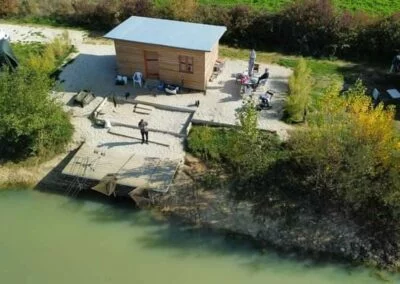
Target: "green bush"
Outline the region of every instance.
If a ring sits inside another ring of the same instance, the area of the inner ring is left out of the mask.
[[[57,153],[62,152],[72,137],[73,129],[68,116],[57,102],[49,96],[49,92],[54,86],[54,81],[50,78],[53,73],[72,50],[68,37],[68,33],[64,33],[61,37],[48,44],[33,43],[29,44],[13,43],[13,48],[17,57],[20,61],[20,66],[15,72],[11,73],[7,70],[0,70],[0,155],[1,159],[20,160],[33,156],[41,159],[46,159]]]
[[[204,126],[200,127],[193,127],[188,138],[188,145],[189,151],[198,156],[206,160],[210,160],[221,161],[226,155],[228,153],[227,146],[232,138],[233,132],[227,129],[214,128]]]
[[[73,133],[73,129],[68,116],[63,110],[61,106],[49,97],[49,91],[52,86],[52,81],[48,78],[47,74],[32,71],[25,68],[20,68],[15,72],[12,73],[5,70],[0,71],[0,157],[7,159],[18,160],[33,156],[48,157],[64,150],[71,138]]]
[[[296,123],[304,121],[307,110],[311,99],[310,95],[311,93],[312,84],[311,71],[308,67],[306,61],[302,58],[301,58],[294,69],[293,75],[289,78],[289,95],[286,102],[285,108],[286,116],[286,120],[291,123]]]
[[[11,15],[17,14],[18,10],[18,0],[2,0],[0,3],[0,17],[9,16],[13,16]]]
[[[30,22],[62,26],[76,26],[103,32],[110,29],[130,16],[134,15],[200,22],[207,24],[217,24],[227,26],[227,31],[221,40],[225,43],[245,48],[270,49],[317,57],[338,57],[350,59],[358,58],[370,60],[372,58],[390,60],[398,46],[398,36],[400,29],[400,19],[395,13],[396,9],[392,0],[381,0],[377,5],[365,5],[348,0],[298,0],[294,1],[284,0],[275,1],[265,0],[265,7],[262,1],[227,1],[230,5],[225,5],[225,0],[216,1],[202,0],[156,0],[91,0],[60,0],[50,6],[46,0],[7,0],[0,10],[0,16],[12,18],[24,22]],[[355,13],[344,10],[357,8],[362,11],[376,12],[374,16],[361,12]],[[266,7],[275,7],[272,11]],[[390,16],[391,10],[395,15]],[[284,1],[287,5],[281,5]]]
[[[193,127],[188,138],[188,150],[195,155],[209,161],[227,165],[233,171],[239,174],[236,178],[241,179],[246,177],[255,175],[265,169],[283,153],[281,143],[276,135],[265,132],[258,131],[255,141],[249,138],[241,128],[234,129],[214,128],[203,126]]]
[[[46,45],[42,43],[35,42],[31,43],[19,43],[21,42],[15,43],[16,42],[12,43],[11,44],[12,48],[15,55],[21,65],[26,66],[26,62],[28,61],[30,57],[35,56],[41,56],[46,47]]]
[[[309,127],[293,133],[288,143],[291,150],[291,157],[294,166],[298,165],[302,168],[297,172],[295,185],[299,190],[315,196],[319,196],[334,203],[340,204],[342,210],[347,210],[358,213],[366,219],[373,222],[382,220],[386,222],[400,213],[400,140],[394,127],[394,109],[386,109],[381,105],[375,108],[371,108],[371,101],[365,94],[365,89],[359,81],[345,96],[339,96],[339,87],[333,87],[329,88],[321,100],[319,108],[310,114]]]
[[[55,38],[52,42],[48,44],[43,46],[39,52],[31,52],[27,53],[28,57],[27,59],[23,59],[23,65],[29,69],[40,73],[44,73],[49,75],[54,72],[68,55],[69,55],[73,48],[70,44],[68,34],[66,31],[61,37]]]
[[[320,99],[314,110],[309,114],[307,127],[299,128],[293,131],[289,140],[284,143],[280,142],[276,136],[256,130],[250,103],[245,105],[238,115],[242,122],[242,127],[228,130],[219,128],[193,127],[189,139],[189,150],[196,154],[224,165],[232,171],[236,186],[233,192],[236,198],[254,201],[254,210],[258,215],[269,214],[286,215],[304,208],[315,208],[319,212],[332,209],[346,212],[355,216],[365,225],[371,226],[378,231],[390,229],[400,214],[400,139],[394,127],[394,110],[380,105],[373,108],[361,82],[357,82],[345,95],[339,95],[339,86],[331,86]]]

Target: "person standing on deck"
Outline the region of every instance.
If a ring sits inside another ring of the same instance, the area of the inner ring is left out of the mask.
[[[145,141],[147,145],[148,143],[148,123],[144,120],[142,118],[138,124],[139,129],[140,129],[142,140],[142,145]]]

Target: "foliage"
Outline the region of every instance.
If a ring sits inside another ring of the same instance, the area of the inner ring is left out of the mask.
[[[34,50],[29,52],[25,51],[25,54],[20,54],[22,58],[22,61],[27,68],[35,71],[41,73],[50,74],[55,71],[62,62],[69,54],[71,52],[72,48],[70,44],[67,31],[61,36],[63,37],[56,38],[50,43],[44,46],[37,45]],[[26,60],[26,55],[29,57]]]
[[[365,12],[374,15],[390,15],[400,10],[400,4],[398,1],[386,0],[365,0],[361,1],[343,0],[333,0],[334,7],[341,11],[360,12]],[[215,6],[229,8],[238,5],[245,5],[260,10],[265,10],[273,12],[278,12],[287,7],[287,5],[297,1],[298,0],[199,0],[199,4],[206,6],[214,5]],[[71,5],[72,0],[60,0],[56,1],[44,0],[12,0],[21,4],[28,5],[32,7],[39,12],[43,14],[51,12],[55,10],[62,10],[67,13],[70,10],[66,8]],[[162,7],[171,0],[149,0],[157,5],[155,6]],[[92,2],[96,3],[102,0],[85,0],[85,2]],[[9,0],[2,0],[5,1],[11,1]]]
[[[303,57],[311,71],[311,75],[313,79],[313,83],[311,93],[312,101],[311,99],[310,112],[314,107],[314,105],[327,88],[333,84],[343,85],[344,83],[351,84],[355,82],[358,78],[362,78],[364,83],[370,89],[376,88],[384,90],[389,85],[395,88],[400,88],[400,82],[397,75],[388,75],[387,70],[388,66],[385,62],[375,63],[370,61],[355,63],[350,61],[321,59],[309,57]],[[298,63],[300,56],[289,55],[276,52],[257,51],[257,61],[261,63],[276,64],[284,66],[293,69]],[[234,48],[224,45],[220,45],[219,53],[221,57],[242,60],[248,60],[250,49]]]
[[[374,22],[370,23],[367,27],[368,28],[360,29],[358,35],[356,38],[358,44],[354,44],[359,50],[363,50],[363,52],[370,53],[375,53],[379,50],[380,53],[388,56],[393,54],[399,48],[400,38],[400,15],[398,14],[388,17],[382,18]],[[383,41],[385,44],[381,45]]]
[[[257,141],[258,137],[258,132],[257,128],[258,122],[258,114],[253,100],[249,99],[249,100],[244,101],[242,107],[238,109],[236,115],[241,127],[239,132],[245,139],[245,143],[253,144]]]
[[[317,57],[363,59],[368,58],[380,59],[384,58],[389,62],[398,46],[398,35],[400,31],[399,17],[391,14],[397,11],[394,7],[400,8],[400,4],[386,3],[390,0],[381,0],[376,5],[372,5],[373,0],[358,1],[340,0],[281,0],[275,1],[269,0],[247,1],[221,0],[217,1],[197,0],[92,0],[61,0],[49,6],[46,0],[34,0],[30,1],[20,0],[17,12],[5,12],[4,16],[26,22],[69,26],[73,25],[103,32],[110,29],[131,15],[147,16],[222,25],[227,26],[227,31],[222,39],[223,42],[239,47],[262,49],[270,49]],[[336,9],[337,6],[353,11],[356,6],[362,7],[355,13]],[[362,13],[363,9],[369,12],[377,11],[378,16]],[[385,9],[379,10],[379,4]]]
[[[8,159],[22,159],[36,155],[44,157],[62,151],[72,136],[73,130],[72,125],[70,124],[68,116],[56,102],[50,98],[48,93],[52,83],[46,74],[38,72],[33,72],[25,68],[19,68],[17,72],[11,73],[4,69],[0,74],[0,157]]]
[[[96,2],[90,1],[80,0],[82,1],[73,1],[72,4],[73,12],[69,14],[62,14],[57,12],[57,16],[65,21],[70,22],[77,25],[83,26],[90,27],[95,30],[108,29],[114,26],[119,23],[118,15],[120,14],[119,9],[119,1],[115,0],[110,1],[106,0],[100,0]]]
[[[298,172],[296,185],[302,190],[342,204],[342,209],[346,208],[354,212],[365,213],[364,217],[377,221],[381,218],[386,220],[399,213],[400,205],[400,169],[399,165],[400,141],[394,129],[394,109],[384,109],[383,104],[373,108],[370,100],[365,94],[365,89],[359,81],[355,86],[343,96],[338,96],[339,88],[334,86],[327,90],[320,102],[320,109],[312,113],[309,118],[310,126],[294,133],[289,141],[289,145],[292,150],[292,159],[297,165],[301,165],[302,170]]]
[[[239,5],[231,8],[228,12],[228,20],[225,24],[228,26],[227,33],[227,38],[229,38],[231,44],[232,42],[235,46],[239,46],[241,42],[248,42],[248,44],[254,45],[254,42],[250,42],[248,41],[254,41],[254,39],[249,38],[248,30],[252,23],[252,17],[253,12],[250,7],[243,5]]]
[[[198,5],[197,0],[169,0],[158,10],[161,15],[161,16],[178,20],[184,21],[188,21],[193,20],[194,16],[195,16]]]
[[[203,175],[200,180],[202,187],[206,189],[207,190],[217,189],[222,187],[223,186],[223,182],[221,179],[220,173],[212,171],[209,171]]]
[[[366,89],[359,80],[350,90],[340,95],[339,85],[333,85],[328,88],[317,102],[313,111],[307,116],[308,126],[296,128],[289,139],[283,144],[275,136],[258,131],[255,140],[251,139],[255,124],[251,118],[251,108],[245,106],[238,115],[243,120],[249,119],[242,125],[248,125],[249,131],[244,127],[230,130],[204,127],[193,127],[189,137],[189,150],[197,155],[206,153],[207,158],[226,166],[231,170],[235,185],[232,189],[233,196],[238,199],[252,201],[254,205],[253,209],[256,216],[285,216],[289,218],[301,210],[315,210],[320,213],[326,210],[346,213],[367,228],[374,235],[390,240],[397,236],[393,232],[399,228],[396,224],[400,212],[400,139],[394,127],[394,110],[380,105],[373,107],[370,97],[365,95]]]
[[[18,11],[18,0],[1,0],[0,3],[0,17],[2,17],[16,14]]]
[[[240,124],[237,128],[231,129],[227,129],[204,127],[194,127],[191,132],[188,139],[188,147],[191,152],[196,155],[211,161],[223,162],[230,166],[232,170],[238,173],[238,179],[244,179],[256,175],[274,161],[278,155],[282,155],[281,144],[277,136],[269,133],[263,132],[257,129],[257,120],[258,114],[252,101],[246,101],[243,105],[237,112],[237,117]]]
[[[236,178],[241,179],[248,175],[253,175],[264,169],[275,160],[277,155],[281,154],[281,145],[277,136],[269,133],[257,131],[257,140],[253,141],[244,135],[244,131],[239,128],[232,129],[218,128],[213,128],[205,126],[193,127],[188,138],[188,148],[191,153],[204,159],[213,162],[226,163],[234,172],[241,173]]]
[[[0,157],[19,161],[28,157],[36,156],[42,159],[62,151],[72,136],[73,129],[67,114],[63,112],[62,107],[49,96],[49,91],[53,86],[54,82],[49,77],[71,51],[67,33],[48,44],[30,43],[32,44],[13,43],[12,47],[20,63],[20,67],[14,74],[3,70],[0,74]]]
[[[296,66],[292,75],[289,80],[289,95],[285,106],[285,110],[287,117],[287,121],[292,122],[300,122],[304,121],[307,110],[310,103],[310,96],[312,85],[311,71],[310,71],[305,60],[301,58],[298,62]]]
[[[123,21],[133,15],[138,16],[152,16],[154,11],[154,2],[150,0],[121,0],[120,3],[120,11],[119,19]]]
[[[400,10],[400,3],[396,1],[384,0],[365,0],[361,1],[343,0],[334,0],[333,2],[336,8],[353,12],[365,12],[376,15],[388,15]],[[278,11],[283,9],[290,3],[294,2],[296,0],[256,0],[258,1],[250,0],[203,0],[200,2],[208,5],[212,4],[216,4],[226,6],[233,6],[238,4],[247,5],[254,7],[258,9],[265,9],[269,11]]]
[[[220,161],[228,154],[226,150],[228,142],[231,140],[232,132],[228,130],[224,129],[220,129],[208,127],[193,127],[188,138],[188,146],[190,151],[196,155],[201,157],[206,160],[213,160]]]
[[[327,55],[325,51],[331,44],[337,44],[337,39],[335,38],[336,18],[334,8],[329,0],[304,0],[296,2],[280,13],[281,21],[280,27],[282,28],[282,40],[288,45],[300,51],[302,54],[316,56],[324,53]]]
[[[16,43],[14,42],[10,44],[12,48],[14,53],[20,64],[25,66],[26,62],[33,56],[39,56],[44,53],[43,52],[46,46],[45,44],[36,42],[32,43]]]

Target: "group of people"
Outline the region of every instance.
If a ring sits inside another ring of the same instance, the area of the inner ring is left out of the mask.
[[[240,76],[238,79],[240,80],[240,84],[244,86],[244,90],[245,94],[249,90],[255,91],[258,87],[264,80],[265,83],[268,79],[270,74],[269,75],[269,70],[267,67],[264,72],[260,77],[256,78],[250,78],[250,76],[244,75]],[[257,108],[260,110],[264,109],[268,109],[272,107],[271,100],[272,102],[273,93],[269,91],[266,92],[266,93],[259,96],[260,103]]]
[[[240,80],[241,88],[241,92],[244,93],[248,94],[256,91],[260,84],[266,85],[265,84],[269,77],[269,70],[267,67],[264,72],[261,76],[257,78],[255,77],[251,77],[247,75],[241,74],[238,75],[237,80]]]

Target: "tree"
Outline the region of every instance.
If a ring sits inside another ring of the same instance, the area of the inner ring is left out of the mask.
[[[193,19],[197,9],[198,5],[198,4],[197,0],[170,0],[166,2],[166,6],[162,7],[162,9],[166,11],[165,12],[170,19],[185,21],[189,21]]]
[[[253,100],[249,99],[244,102],[241,108],[237,111],[236,115],[241,127],[240,134],[243,136],[247,143],[253,144],[257,141],[258,133],[257,124],[258,126],[258,114]]]
[[[63,151],[72,136],[73,129],[68,116],[57,102],[49,96],[49,91],[52,85],[52,81],[48,78],[47,74],[39,72],[33,72],[25,68],[21,68],[13,73],[3,69],[0,73],[0,157],[14,160],[23,159],[32,156],[46,156]]]
[[[328,46],[339,44],[337,34],[337,18],[334,5],[331,0],[299,0],[294,1],[279,13],[279,29],[280,41],[286,45],[286,47],[309,56],[329,55],[325,52]]]
[[[17,0],[1,0],[0,3],[0,17],[5,17],[13,15],[17,13],[19,4]]]
[[[378,219],[384,215],[386,219],[394,214],[398,214],[400,207],[400,141],[394,127],[394,112],[393,108],[385,109],[382,104],[375,108],[372,107],[370,98],[365,95],[365,89],[360,81],[343,96],[339,96],[339,86],[333,86],[326,91],[317,110],[310,115],[308,128],[299,130],[294,133],[288,143],[292,150],[292,158],[301,168],[298,177],[298,187],[307,192],[321,196],[334,202],[340,202],[341,206],[354,212],[374,214],[373,219]]]
[[[136,16],[145,16],[149,17],[153,14],[154,6],[154,5],[153,1],[149,0],[122,0],[120,3],[119,7],[120,15],[119,17],[121,22],[125,20],[131,16],[135,15]]]
[[[306,62],[302,57],[298,62],[296,66],[292,75],[289,80],[289,96],[286,102],[285,110],[287,117],[287,121],[292,123],[296,123],[304,121],[305,117],[310,101],[310,96],[312,85],[311,71],[308,67]]]

